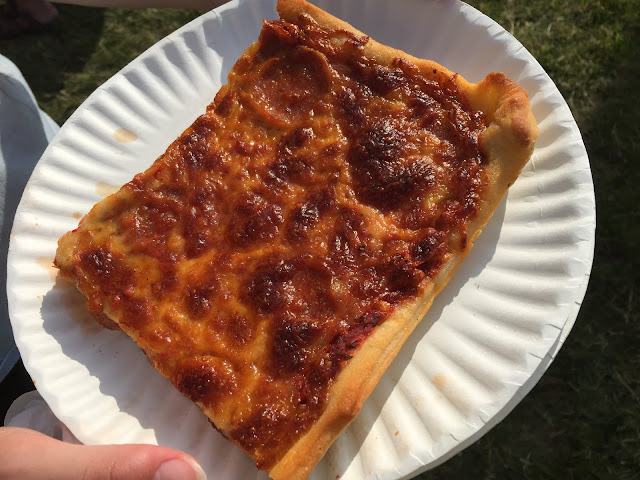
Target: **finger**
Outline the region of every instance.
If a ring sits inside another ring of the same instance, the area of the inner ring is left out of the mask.
[[[0,427],[0,478],[8,480],[137,480],[206,480],[206,476],[195,460],[185,453],[168,448],[150,445],[118,445],[96,446],[72,445],[56,440],[34,431],[20,428]]]

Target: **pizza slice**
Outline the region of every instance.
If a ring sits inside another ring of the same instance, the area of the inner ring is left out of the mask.
[[[95,206],[74,230],[61,237],[55,261],[63,277],[71,280],[86,297],[89,311],[104,325],[121,329],[140,346],[156,369],[202,409],[216,429],[241,448],[274,479],[305,479],[326,450],[353,418],[407,338],[456,269],[531,155],[538,131],[524,90],[500,73],[491,73],[476,85],[441,66],[380,44],[304,0],[279,0],[280,20],[265,21],[258,40],[238,60],[220,91],[204,113],[148,169]]]

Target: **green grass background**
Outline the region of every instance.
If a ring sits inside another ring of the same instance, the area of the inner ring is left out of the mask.
[[[516,36],[544,67],[567,100],[581,130],[589,154],[595,187],[598,221],[594,264],[588,291],[573,332],[542,380],[516,409],[487,435],[439,468],[421,475],[420,479],[640,479],[640,327],[639,323],[640,249],[640,62],[640,0],[537,0],[475,1],[470,2]],[[14,61],[22,70],[42,108],[61,125],[93,90],[152,44],[202,13],[173,10],[95,9],[61,5],[59,19],[44,32],[0,41],[0,52]]]

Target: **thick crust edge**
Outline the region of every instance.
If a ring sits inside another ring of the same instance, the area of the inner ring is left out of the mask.
[[[480,139],[480,147],[488,161],[489,183],[476,217],[468,226],[468,240],[466,249],[451,256],[421,297],[400,307],[372,333],[330,388],[327,408],[314,425],[268,473],[275,480],[293,480],[306,478],[334,441],[359,412],[362,405],[399,351],[406,340],[428,310],[437,294],[443,289],[468,252],[506,193],[530,157],[538,134],[538,128],[530,108],[527,92],[501,73],[491,73],[475,85],[433,61],[420,59],[370,39],[364,49],[382,64],[390,64],[394,58],[400,57],[409,61],[441,82],[453,76],[460,89],[466,93],[472,107],[484,113],[487,126]],[[365,35],[353,27],[303,0],[278,0],[277,9],[282,19],[296,24],[300,14],[307,14],[322,26],[343,29],[359,35]]]

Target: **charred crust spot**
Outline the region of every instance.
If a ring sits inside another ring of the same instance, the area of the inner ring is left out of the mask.
[[[406,153],[405,148],[407,140],[389,120],[382,120],[373,124],[354,140],[348,154],[348,161],[355,181],[357,194],[362,201],[383,211],[387,211],[398,208],[414,195],[433,185],[434,181],[434,174],[433,169],[424,158],[404,158]]]
[[[268,169],[265,181],[270,188],[281,189],[289,183],[307,184],[311,181],[313,173],[313,167],[304,157],[288,156],[281,156]]]
[[[372,333],[376,326],[387,318],[388,313],[377,310],[371,310],[362,315],[351,325],[346,329],[336,334],[327,346],[327,350],[331,363],[336,369],[342,363],[351,359],[355,351],[364,340]]]
[[[330,294],[330,285],[331,277],[329,271],[321,263],[315,264],[305,257],[299,257],[289,261],[271,261],[258,268],[249,281],[246,290],[245,302],[262,314],[281,314],[288,313],[293,314],[302,319],[313,319],[317,320],[327,318],[335,309],[334,300]]]
[[[117,254],[114,254],[102,248],[98,248],[94,250],[85,252],[80,255],[79,263],[87,273],[99,278],[109,278],[114,273],[122,268],[120,265],[120,259],[117,258]]]
[[[297,400],[299,405],[308,405],[310,398],[310,387],[308,379],[304,375],[300,374],[294,374],[292,379],[294,386],[298,393],[298,397]]]
[[[230,321],[228,324],[228,333],[235,343],[245,345],[251,341],[255,334],[255,326],[242,315],[235,314],[230,317]]]
[[[414,118],[423,117],[422,122],[423,126],[428,125],[435,121],[438,115],[438,109],[440,105],[435,99],[426,92],[419,90],[413,92],[408,104],[409,108],[411,109],[412,117]]]
[[[88,292],[87,306],[90,313],[95,316],[103,315],[104,302],[108,302],[110,310],[121,312],[120,324],[140,328],[152,322],[152,308],[147,299],[138,297],[135,282],[134,271],[124,263],[123,254],[108,251],[102,248],[98,248],[81,254],[76,265],[74,273],[80,279],[79,283],[89,283],[84,286],[84,291]]]
[[[405,144],[408,142],[399,129],[395,128],[390,119],[384,119],[374,122],[363,134],[362,139],[357,139],[350,153],[351,160],[358,164],[365,164],[368,158],[372,158],[379,162],[388,163],[398,160],[404,152]]]
[[[299,127],[301,128],[296,128],[283,136],[278,145],[278,151],[281,156],[289,156],[296,150],[302,147],[315,138],[315,136],[312,128],[308,127]]]
[[[366,85],[374,93],[380,95],[385,95],[396,89],[406,82],[404,74],[399,68],[391,68],[375,63],[368,61],[352,62],[352,67],[356,78]]]
[[[321,216],[334,206],[335,202],[335,189],[331,186],[313,192],[307,199],[307,201],[293,209],[287,223],[287,237],[290,242],[297,243],[307,238],[310,232],[318,222]]]
[[[410,259],[399,253],[389,258],[383,258],[363,272],[363,280],[359,285],[358,296],[362,298],[377,298],[385,301],[394,304],[407,296],[415,293],[418,289],[422,280],[425,276],[424,272],[414,267]]]
[[[300,149],[311,142],[315,137],[313,130],[310,128],[296,128],[284,135],[278,144],[276,161],[271,164],[267,170],[265,181],[271,188],[281,188],[289,182],[304,184],[311,181],[314,171],[312,166],[305,158],[305,154],[299,154]]]
[[[392,301],[394,300],[394,297],[403,297],[407,295],[412,294],[416,291],[421,281],[424,277],[424,273],[419,270],[415,269],[408,259],[400,255],[396,255],[390,259],[381,269],[386,277],[386,292],[385,297]]]
[[[318,222],[320,214],[317,206],[309,203],[305,203],[293,210],[287,225],[287,237],[290,241],[297,242],[307,237],[309,232],[315,225]]]
[[[209,209],[204,206],[204,202],[201,200],[184,211],[184,215],[182,229],[183,236],[185,240],[185,245],[187,258],[194,258],[199,256],[206,252],[214,242],[215,236],[215,231],[213,228],[217,223],[217,215],[215,209]]]
[[[260,49],[258,53],[261,56],[267,57],[272,55],[280,49],[284,47],[290,47],[301,43],[304,38],[304,34],[299,27],[294,24],[281,20],[274,20],[272,21],[265,21],[259,37]]]
[[[197,118],[193,125],[178,139],[178,147],[180,150],[180,157],[189,170],[191,175],[197,175],[197,172],[202,170],[209,171],[221,165],[221,156],[216,152],[212,151],[211,138],[214,136],[215,124],[206,114]]]
[[[271,356],[274,373],[278,376],[298,371],[303,368],[307,359],[308,352],[307,348],[317,337],[322,329],[316,321],[297,320],[286,314],[275,319],[272,335],[273,340]]]
[[[116,252],[112,252],[101,247],[83,252],[79,256],[74,273],[77,278],[84,278],[89,277],[91,283],[98,285],[101,291],[104,295],[111,296],[122,294],[123,291],[127,291],[133,286],[134,278],[134,271],[126,265],[122,254]]]
[[[269,470],[278,460],[280,455],[289,448],[317,417],[326,401],[326,384],[316,381],[321,377],[299,373],[283,383],[263,380],[256,388],[256,402],[254,408],[239,420],[227,433],[232,440],[243,448],[253,452],[253,458],[259,468]],[[323,372],[327,370],[327,364],[322,364],[311,372]],[[282,402],[283,388],[292,401]]]
[[[178,368],[178,373],[172,377],[172,381],[176,388],[194,402],[206,401],[213,406],[220,400],[226,396],[230,395],[237,388],[237,384],[234,372],[228,363],[215,357],[199,356],[186,361]]]
[[[203,269],[189,274],[186,283],[187,287],[183,295],[183,300],[187,311],[193,320],[200,319],[209,313],[213,305],[218,292],[220,283],[217,270],[210,267],[206,267]]]
[[[282,261],[272,264],[268,264],[259,268],[250,279],[246,290],[248,294],[245,300],[249,305],[257,309],[259,313],[266,314],[274,312],[285,304],[285,293],[282,287],[289,280],[293,277],[293,265]]]
[[[335,101],[346,121],[346,126],[347,132],[357,133],[362,126],[366,125],[367,119],[366,107],[368,103],[368,99],[369,95],[356,85],[352,87],[344,86],[335,93]]]
[[[267,201],[259,195],[249,194],[243,196],[234,207],[227,226],[227,238],[231,245],[242,248],[253,246],[272,238],[277,234],[280,226],[284,221],[281,212],[281,206]]]
[[[290,445],[292,441],[292,436],[296,433],[291,431],[291,420],[287,414],[279,410],[276,405],[262,405],[246,418],[234,429],[228,432],[230,438],[236,443],[246,450],[253,452],[253,459],[259,469],[267,470],[278,460],[273,454],[284,444]]]
[[[430,276],[441,264],[446,251],[445,236],[444,232],[433,229],[426,229],[417,240],[413,246],[413,257],[415,258],[418,268]]]
[[[349,269],[358,263],[366,254],[366,249],[365,245],[368,238],[366,223],[362,214],[353,208],[345,207],[341,207],[338,216],[335,227],[334,232],[330,238],[329,248],[329,252],[333,268],[339,271],[344,268]]]
[[[442,230],[450,229],[459,225],[466,220],[472,218],[476,213],[479,206],[480,197],[479,193],[486,183],[486,173],[481,166],[482,159],[477,158],[466,160],[456,173],[452,183],[456,196],[443,202],[441,206],[441,212],[435,224],[436,228]]]
[[[122,318],[119,323],[139,330],[144,326],[149,324],[153,321],[152,308],[149,302],[145,299],[127,295],[126,296],[126,291],[124,295],[114,297],[111,301],[111,309],[122,311]]]
[[[198,318],[203,316],[209,312],[212,305],[212,301],[216,291],[216,286],[211,284],[207,285],[199,286],[188,286],[185,298],[187,309],[191,316]]]
[[[237,314],[225,315],[221,315],[217,316],[212,320],[211,325],[214,330],[218,332],[224,332],[224,336],[235,346],[240,346],[247,345],[254,338],[256,330],[256,326],[244,316],[236,313]]]
[[[231,111],[233,106],[237,100],[237,93],[229,88],[228,85],[224,85],[221,89],[216,95],[214,100],[214,104],[213,111],[218,115],[225,117],[229,115]]]

